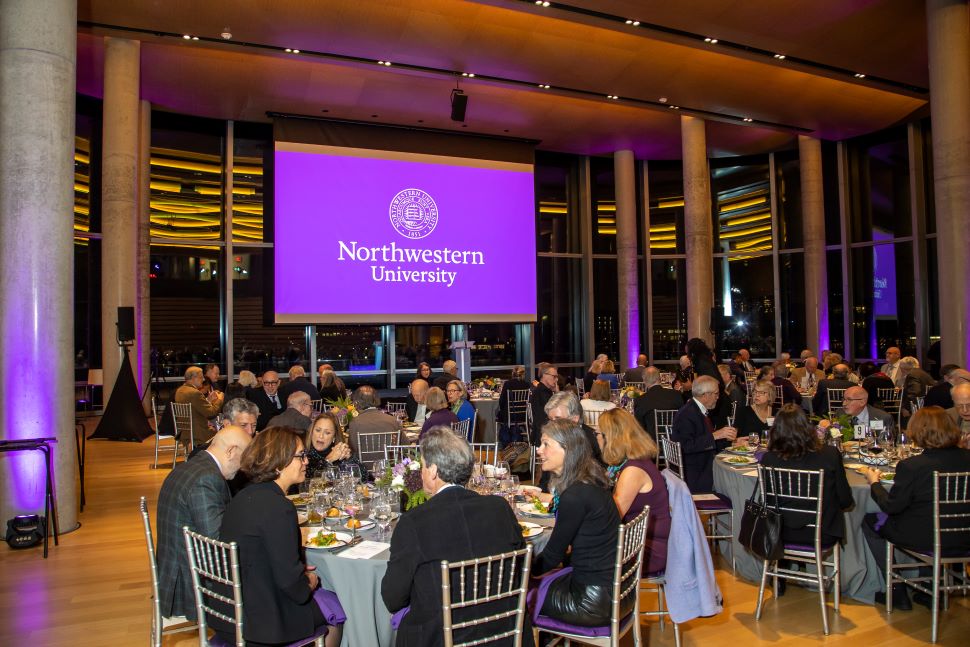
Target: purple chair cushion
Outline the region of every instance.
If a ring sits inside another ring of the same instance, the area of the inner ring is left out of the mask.
[[[531,610],[531,614],[534,621],[538,618],[549,588],[554,581],[572,572],[572,567],[566,567],[543,574],[530,583],[530,589],[527,594],[527,608]]]
[[[410,606],[406,606],[393,614],[391,620],[391,625],[393,629],[397,630],[404,618],[410,611]]]
[[[547,630],[589,637],[604,637],[610,635],[610,626],[586,627],[569,624],[557,619],[546,616],[540,615],[534,619],[534,626],[540,630]],[[628,625],[634,615],[630,613],[622,619],[620,625],[622,630]]]
[[[717,510],[732,510],[732,503],[729,498],[721,494],[715,493],[719,500],[708,500],[694,501],[696,510],[716,511]]]

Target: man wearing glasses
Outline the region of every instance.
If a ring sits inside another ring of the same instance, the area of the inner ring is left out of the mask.
[[[311,416],[313,409],[310,395],[302,391],[295,391],[288,396],[287,401],[287,409],[282,413],[275,416],[269,420],[266,427],[279,426],[285,426],[300,430],[302,432],[306,432],[312,423]]]
[[[965,383],[961,383],[954,386],[951,393],[954,404],[947,412],[953,421],[963,434],[963,438],[961,442],[961,447],[970,448],[970,384]]]
[[[553,365],[546,363],[541,364],[539,384],[534,389],[531,397],[532,417],[531,440],[532,444],[538,446],[542,427],[549,420],[545,407],[554,394],[559,391],[559,377],[557,368]]]
[[[884,411],[868,405],[868,392],[860,385],[846,389],[843,400],[843,407],[845,414],[851,417],[853,425],[862,425],[869,426],[872,420],[882,421],[885,429],[892,431],[895,425],[892,415]]]
[[[247,399],[256,404],[260,412],[257,421],[257,430],[260,431],[268,426],[270,419],[282,413],[285,407],[278,393],[280,379],[277,371],[269,370],[262,375],[262,388],[251,389],[247,394]]]

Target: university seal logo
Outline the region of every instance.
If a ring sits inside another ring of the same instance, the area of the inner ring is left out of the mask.
[[[389,213],[391,223],[397,232],[406,238],[414,240],[424,238],[433,232],[438,222],[438,209],[432,197],[427,193],[419,189],[409,188],[401,191],[395,195],[390,204]]]

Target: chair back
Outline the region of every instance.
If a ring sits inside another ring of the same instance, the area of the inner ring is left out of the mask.
[[[157,562],[149,513],[147,507],[146,498],[142,496],[139,503],[140,512],[142,517],[149,558],[151,575],[152,609],[152,621],[150,639],[152,647],[159,647],[161,643],[162,623],[159,595],[159,584]]]
[[[418,445],[395,445],[389,444],[384,446],[384,456],[386,460],[396,463],[402,462],[404,458],[408,458],[415,459],[419,457],[420,451]]]
[[[400,432],[395,431],[393,432],[368,432],[358,434],[357,439],[358,461],[369,470],[374,461],[385,458],[385,447],[388,445],[399,445]]]
[[[532,545],[520,550],[484,557],[455,562],[441,561],[442,600],[444,641],[445,647],[470,647],[474,645],[499,642],[519,647],[522,643],[528,586],[532,555]],[[467,637],[473,627],[480,628],[473,638],[459,643],[460,637]],[[490,634],[482,637],[478,632]]]
[[[243,637],[243,604],[237,544],[221,542],[191,531],[186,525],[183,530],[197,609],[200,645],[208,645],[206,613],[234,625],[237,645],[241,647],[246,644]],[[222,585],[231,590],[232,598],[217,590],[217,585]]]
[[[654,425],[658,449],[658,453],[655,458],[655,462],[659,467],[662,461],[666,464],[664,449],[662,442],[663,439],[669,438],[672,428],[673,419],[677,411],[676,409],[664,410],[658,409],[654,411]]]
[[[529,393],[529,389],[512,390],[507,392],[506,419],[506,425],[510,427],[514,424],[522,424],[527,422],[527,416]]]
[[[675,376],[674,372],[661,372],[659,380],[662,386],[671,386],[674,380]]]
[[[592,427],[598,427],[598,422],[600,417],[603,412],[602,410],[593,410],[583,409],[583,415],[584,423]]]
[[[610,623],[611,629],[611,636],[619,638],[621,628],[623,603],[632,598],[633,602],[633,623],[639,623],[639,588],[644,548],[650,508],[646,506],[637,517],[626,524],[621,524],[618,531],[616,559],[614,570],[612,603]]]
[[[318,413],[322,413],[324,411],[323,406],[323,399],[312,399],[311,404],[314,412]]]
[[[577,378],[575,382],[578,397],[581,399],[585,393],[585,383],[583,379]]]
[[[175,429],[175,437],[185,444],[188,437],[188,447],[190,452],[194,446],[194,434],[191,407],[191,403],[183,403],[171,402],[172,412]]]
[[[624,378],[625,374],[623,373],[614,373],[613,375],[618,385],[623,385],[625,381]]]
[[[491,443],[469,443],[474,456],[480,461],[482,465],[494,465],[499,459],[499,450],[498,441]]]
[[[153,417],[154,429],[156,435],[160,434],[159,433],[159,414],[163,412],[164,408],[161,412],[158,407],[157,402],[156,396],[153,395],[151,398],[151,405]]]
[[[827,410],[831,413],[834,409],[833,405],[841,407],[846,389],[832,388],[827,388],[826,394],[827,400]]]
[[[629,382],[625,382],[625,387],[632,387],[637,389],[642,392],[646,391],[645,390],[645,383],[643,382],[627,381]]]
[[[396,414],[397,412],[406,410],[406,403],[389,402],[385,404],[385,411],[392,416]]]
[[[779,408],[785,404],[784,393],[784,389],[783,385],[775,385],[775,397],[773,405],[777,408]]]
[[[680,443],[672,440],[667,436],[660,438],[658,433],[658,439],[660,439],[663,456],[668,468],[672,470],[681,480],[685,480],[683,465],[682,452]]]
[[[953,534],[970,535],[970,472],[942,472],[934,471],[934,488],[933,495],[934,517],[934,549],[936,555],[943,555],[943,536]]]
[[[467,419],[452,423],[451,424],[452,430],[459,436],[468,440],[469,438],[471,426],[471,419]]]
[[[896,421],[898,427],[900,424],[900,413],[902,401],[902,394],[900,389],[893,387],[891,388],[877,388],[877,397],[882,402],[883,410],[892,415]]]
[[[762,499],[769,507],[776,508],[780,511],[804,517],[807,522],[803,525],[814,529],[816,547],[820,546],[823,505],[824,470],[803,470],[769,467],[758,464],[758,478]]]

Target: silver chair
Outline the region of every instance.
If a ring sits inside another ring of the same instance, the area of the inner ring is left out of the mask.
[[[829,388],[826,390],[827,406],[827,411],[831,415],[836,408],[841,408],[841,407],[846,389]]]
[[[510,431],[515,426],[528,425],[529,393],[529,389],[519,389],[517,390],[511,390],[507,393],[506,416],[505,422],[506,426]]]
[[[668,438],[672,428],[673,419],[678,410],[674,409],[668,410],[654,410],[654,426],[659,450],[656,459],[656,463],[659,467],[662,461],[666,464],[663,452],[663,445],[660,439]]]
[[[645,382],[625,382],[625,387],[633,387],[637,389],[642,392],[645,391]]]
[[[395,431],[393,432],[381,432],[361,433],[357,435],[357,457],[361,465],[369,469],[374,461],[385,458],[385,447],[388,445],[399,445],[400,432]]]
[[[523,549],[491,556],[455,562],[441,561],[442,601],[444,641],[445,647],[465,647],[501,641],[514,647],[521,647],[532,554],[532,545]],[[465,628],[491,626],[492,635],[459,643],[456,638]],[[509,608],[504,611],[495,611],[495,603],[505,600]],[[476,608],[487,604],[489,608],[476,614]],[[462,620],[455,619],[460,615]]]
[[[577,379],[575,384],[577,391],[577,395],[581,400],[585,393],[585,383],[583,379]]]
[[[392,416],[396,413],[400,411],[405,411],[406,407],[406,403],[389,402],[385,404],[385,411]]]
[[[808,520],[804,527],[815,529],[813,545],[785,544],[783,559],[815,565],[816,574],[808,574],[792,568],[780,568],[777,561],[764,561],[755,618],[760,620],[764,604],[763,595],[768,577],[773,577],[774,597],[778,597],[778,578],[812,584],[818,587],[824,634],[830,633],[826,600],[826,588],[831,583],[833,587],[834,610],[838,614],[840,606],[841,579],[840,574],[840,545],[837,541],[829,545],[822,545],[821,530],[823,510],[824,470],[813,471],[766,467],[758,465],[758,477],[762,500],[770,507],[775,508],[781,512],[804,516]],[[826,575],[825,568],[831,568],[832,572]],[[826,554],[830,556],[830,560],[825,559]]]
[[[322,413],[324,411],[323,406],[323,399],[314,399],[310,401],[314,412],[318,413]]]
[[[670,616],[666,606],[666,580],[664,575],[651,577],[645,577],[641,579],[640,590],[642,592],[656,591],[658,598],[658,611],[640,611],[640,616],[658,616],[661,631],[665,631],[665,617]],[[675,647],[681,647],[681,634],[679,624],[671,622],[674,628]]]
[[[901,425],[901,409],[902,397],[900,389],[895,387],[891,388],[877,388],[877,396],[883,404],[883,409],[894,417],[896,422],[897,428]]]
[[[499,459],[499,454],[498,441],[490,443],[470,443],[473,454],[483,465],[490,464],[494,465]]]
[[[725,542],[731,548],[731,558],[732,570],[736,572],[736,565],[734,551],[733,514],[733,507],[729,501],[722,499],[716,501],[695,499],[695,507],[707,531],[705,538],[716,548],[721,541]],[[666,437],[661,440],[661,445],[667,466],[682,480],[686,481],[683,465],[681,444]]]
[[[583,409],[583,420],[585,424],[591,427],[598,427],[598,422],[600,417],[603,412],[602,410],[591,410]]]
[[[194,438],[194,434],[191,404],[187,403],[180,403],[172,402],[171,405],[176,437],[186,452],[186,456],[195,447]]]
[[[966,570],[970,563],[970,554],[944,557],[943,536],[970,535],[970,472],[944,472],[934,471],[933,504],[933,549],[930,554],[887,543],[886,559],[886,612],[891,613],[893,609],[892,583],[904,583],[932,597],[931,613],[932,617],[931,642],[936,643],[938,638],[940,601],[941,593],[943,598],[943,609],[948,610],[950,593],[959,591],[966,595],[970,590],[970,579]],[[895,563],[894,558],[894,548],[914,559],[919,564],[932,566],[932,574],[928,576],[905,577],[900,571],[915,568],[913,563]],[[959,569],[951,568],[958,565]]]
[[[785,404],[784,391],[783,385],[775,385],[775,396],[774,400],[773,405],[776,409],[779,408]]]
[[[396,463],[401,462],[405,458],[417,459],[421,451],[417,445],[393,445],[389,444],[384,446],[384,456],[386,460]]]
[[[210,644],[207,635],[206,613],[233,625],[235,629],[235,644],[239,647],[245,647],[243,602],[237,543],[218,541],[192,531],[186,526],[183,530],[199,620],[198,625],[200,647]],[[318,647],[323,647],[327,628],[325,624],[313,635],[289,644],[288,647],[295,647],[312,644]],[[214,585],[220,584],[231,589],[231,597],[219,592]]]
[[[645,507],[639,515],[628,523],[619,526],[614,572],[610,630],[609,636],[595,637],[577,633],[549,629],[541,624],[541,615],[534,625],[535,629],[550,633],[564,639],[567,645],[572,641],[603,647],[619,647],[621,638],[632,630],[634,646],[638,647],[642,644],[639,618],[640,614],[639,587],[645,540],[650,507]],[[621,608],[632,599],[632,611],[626,616],[621,616]],[[535,644],[539,644],[537,635]]]
[[[158,570],[150,519],[145,496],[141,497],[139,506],[144,528],[150,564],[152,591],[152,621],[150,633],[150,643],[152,647],[160,647],[163,635],[186,632],[195,630],[197,625],[183,616],[168,618],[162,618],[159,596]]]
[[[174,435],[159,433],[159,415],[164,413],[164,406],[160,410],[157,404],[155,397],[151,397],[151,401],[154,425],[155,447],[155,456],[153,465],[153,469],[157,469],[159,452],[161,451],[165,452],[169,451],[173,452],[173,469],[177,461],[180,449],[185,455],[184,446],[183,448]],[[171,441],[171,445],[161,445],[162,441]]]
[[[451,424],[452,430],[458,435],[467,440],[468,441],[471,427],[471,419],[467,419],[452,423]]]

